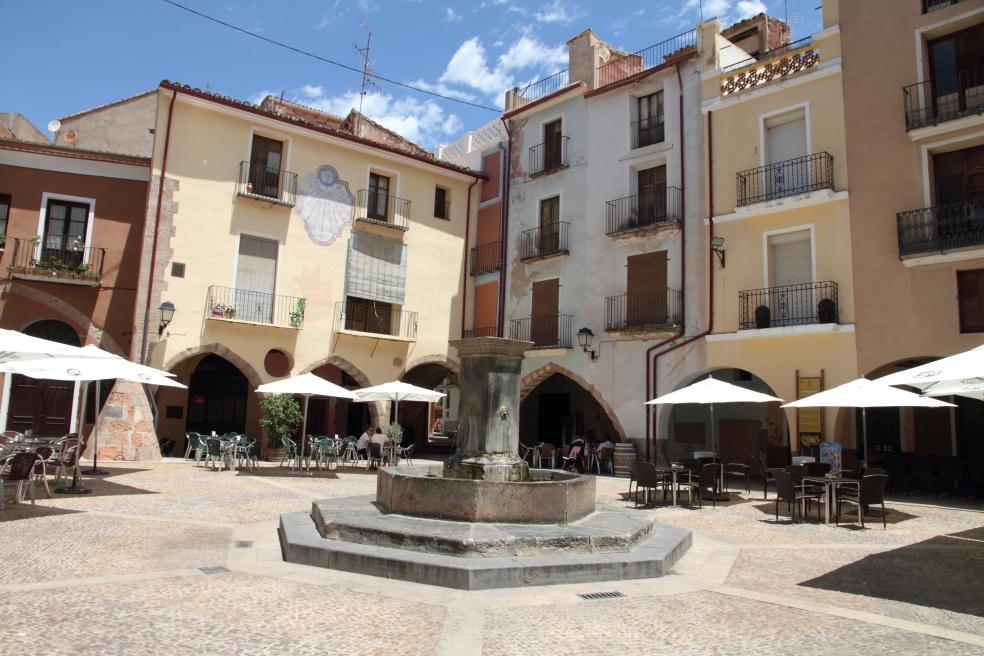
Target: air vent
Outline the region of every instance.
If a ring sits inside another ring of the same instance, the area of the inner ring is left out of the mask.
[[[605,599],[620,598],[626,596],[622,593],[617,591],[610,591],[606,592],[588,593],[582,594],[578,594],[579,597],[586,600],[598,600]]]

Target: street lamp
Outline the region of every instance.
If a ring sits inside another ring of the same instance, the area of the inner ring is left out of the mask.
[[[594,351],[590,349],[594,335],[590,329],[586,327],[582,327],[577,333],[578,342],[584,353],[588,354],[592,362],[595,361],[598,356]]]
[[[160,313],[159,328],[159,336],[163,334],[164,331],[171,322],[175,311],[175,307],[173,303],[169,301],[164,301],[159,308]]]

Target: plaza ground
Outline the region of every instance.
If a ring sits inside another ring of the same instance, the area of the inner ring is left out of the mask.
[[[374,493],[375,473],[343,469],[305,479],[267,463],[255,472],[213,472],[175,458],[159,464],[110,463],[110,476],[85,482],[95,490],[90,496],[40,498],[37,505],[10,505],[0,514],[1,616],[0,654],[454,654],[677,654],[691,656],[710,654],[984,654],[984,513],[979,505],[940,506],[938,499],[890,501],[887,531],[872,517],[868,528],[774,522],[772,502],[762,502],[761,488],[713,509],[659,508],[660,521],[694,530],[694,546],[670,575],[661,579],[465,592],[282,563],[275,533],[281,512],[308,510],[314,499]],[[598,480],[598,498],[624,504],[628,480],[603,477]],[[624,597],[584,601],[577,594],[615,591]]]

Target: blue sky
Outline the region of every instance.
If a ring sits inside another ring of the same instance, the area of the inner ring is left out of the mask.
[[[473,2],[409,0],[177,0],[201,12],[348,65],[360,65],[352,43],[366,39],[360,25],[365,22],[374,33],[371,57],[375,71],[384,76],[492,107],[501,106],[503,91],[567,67],[565,41],[589,26],[611,44],[634,52],[695,26],[701,0],[622,0],[601,2],[582,0],[482,0]],[[0,71],[0,111],[21,111],[43,131],[49,120],[155,87],[164,78],[258,102],[268,92],[306,104],[342,115],[358,102],[359,75],[251,38],[155,0],[94,0],[88,2],[0,0],[0,13],[3,17],[5,62]],[[370,91],[363,109],[368,115],[428,147],[451,141],[464,130],[477,128],[497,114],[424,95],[379,82]],[[764,10],[780,18],[787,10],[794,40],[820,30],[819,0],[767,0],[702,0],[704,17],[720,16],[726,23]]]

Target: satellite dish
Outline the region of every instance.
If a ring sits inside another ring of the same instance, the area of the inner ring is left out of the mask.
[[[47,128],[49,132],[56,133],[60,130],[61,126],[61,122],[57,119],[53,119],[48,123]]]

